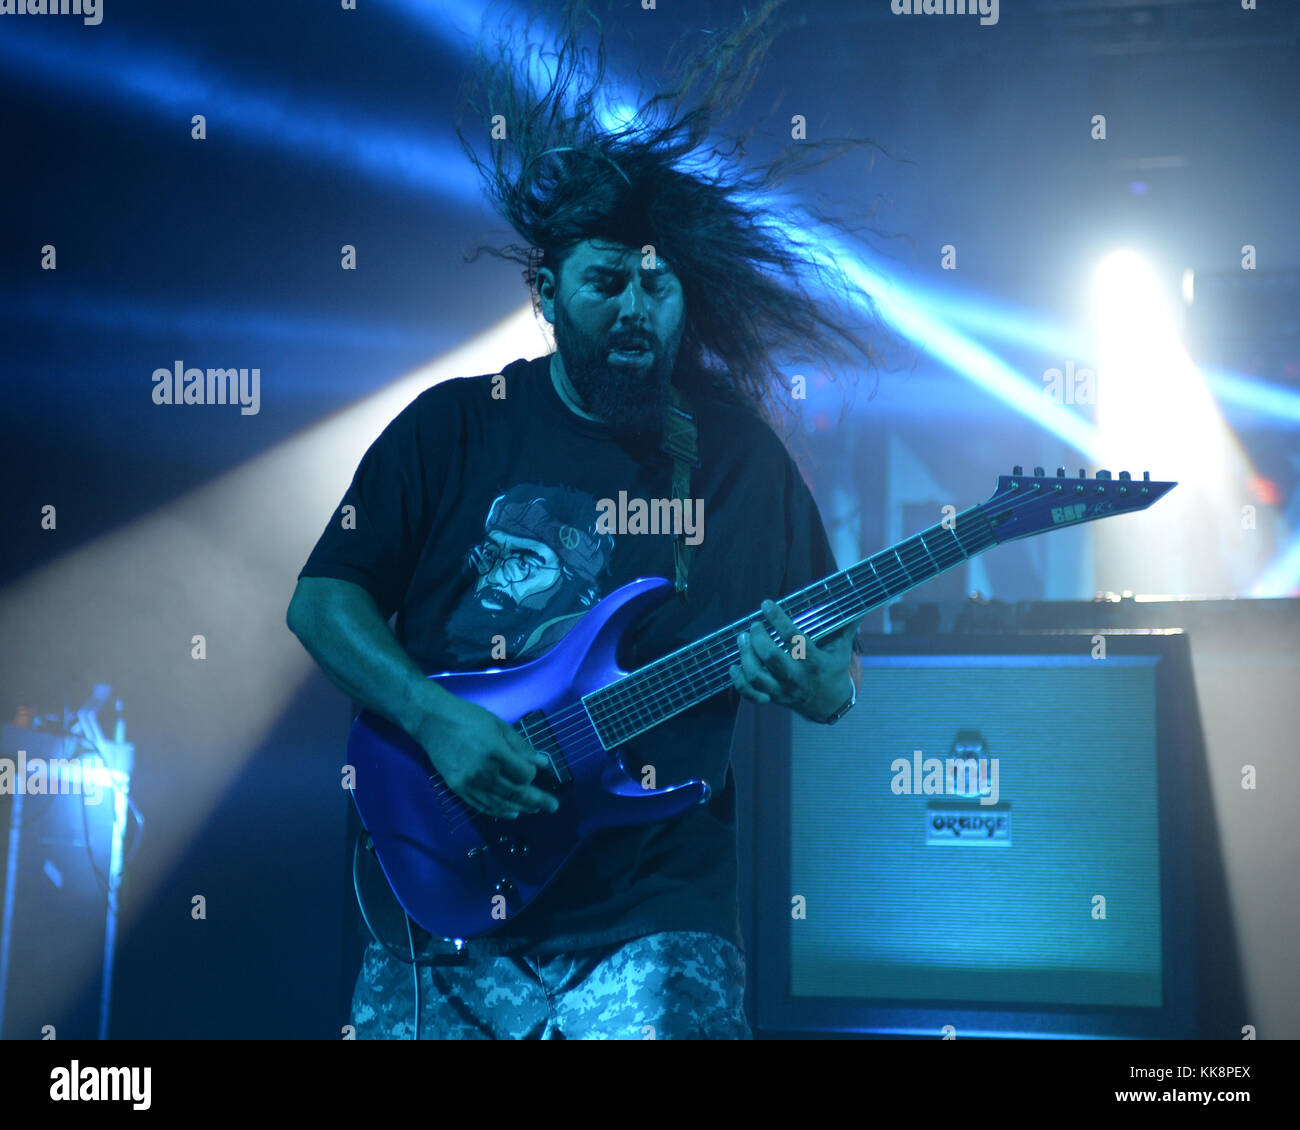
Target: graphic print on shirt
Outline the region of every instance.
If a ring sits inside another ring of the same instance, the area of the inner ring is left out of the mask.
[[[478,577],[474,588],[466,594],[448,621],[448,645],[461,661],[491,659],[495,636],[504,637],[506,661],[511,662],[543,652],[560,639],[603,595],[598,579],[608,571],[615,538],[597,531],[597,502],[587,493],[572,488],[528,483],[511,487],[492,501],[484,525],[484,539],[468,553],[465,567]]]

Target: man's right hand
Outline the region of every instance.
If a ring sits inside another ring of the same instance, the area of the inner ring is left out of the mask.
[[[551,795],[531,785],[539,768],[549,768],[548,758],[532,749],[511,727],[486,710],[439,687],[437,680],[429,679],[398,643],[373,597],[362,586],[331,578],[301,577],[287,613],[287,623],[332,681],[350,697],[383,715],[416,739],[451,790],[474,810],[496,817],[555,811],[559,804]]]
[[[510,726],[485,709],[451,695],[452,702],[443,701],[438,714],[423,725],[416,736],[430,760],[451,790],[473,809],[489,816],[512,819],[523,813],[555,812],[559,802],[549,793],[531,784],[539,769],[550,769],[549,759],[535,750]]]

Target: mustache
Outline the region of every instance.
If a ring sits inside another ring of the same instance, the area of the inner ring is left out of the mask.
[[[475,594],[476,599],[484,610],[493,616],[504,616],[514,614],[517,610],[517,604],[513,597],[506,591],[494,586],[486,586]],[[485,606],[489,600],[500,608],[489,609]]]

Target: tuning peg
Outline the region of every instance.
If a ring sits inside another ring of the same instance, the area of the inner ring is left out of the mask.
[[[1056,477],[1060,478],[1064,478],[1066,475],[1066,471],[1064,467],[1058,467],[1056,471]]]
[[[1040,477],[1044,476],[1045,472],[1043,466],[1036,466],[1034,469],[1034,477]]]
[[[1082,479],[1086,479],[1087,474],[1086,469],[1082,468],[1081,467],[1078,478]]]
[[[1150,471],[1144,471],[1143,476],[1143,482],[1150,482]]]
[[[1109,480],[1111,476],[1110,470],[1102,469],[1097,471],[1095,478],[1099,480]]]
[[[1127,481],[1131,479],[1130,473],[1126,471],[1121,471],[1118,476],[1120,480]]]
[[[1015,476],[1023,476],[1023,467],[1020,465],[1014,465],[1013,467],[1012,474]]]

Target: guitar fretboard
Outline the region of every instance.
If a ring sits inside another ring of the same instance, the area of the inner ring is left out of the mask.
[[[892,599],[997,544],[991,521],[979,505],[778,601],[805,640],[816,642]],[[739,660],[737,635],[755,620],[765,624],[761,611],[757,610],[705,637],[632,672],[612,684],[584,696],[583,702],[605,748],[611,749],[732,686],[727,669]],[[767,628],[769,638],[785,647],[775,629]]]

